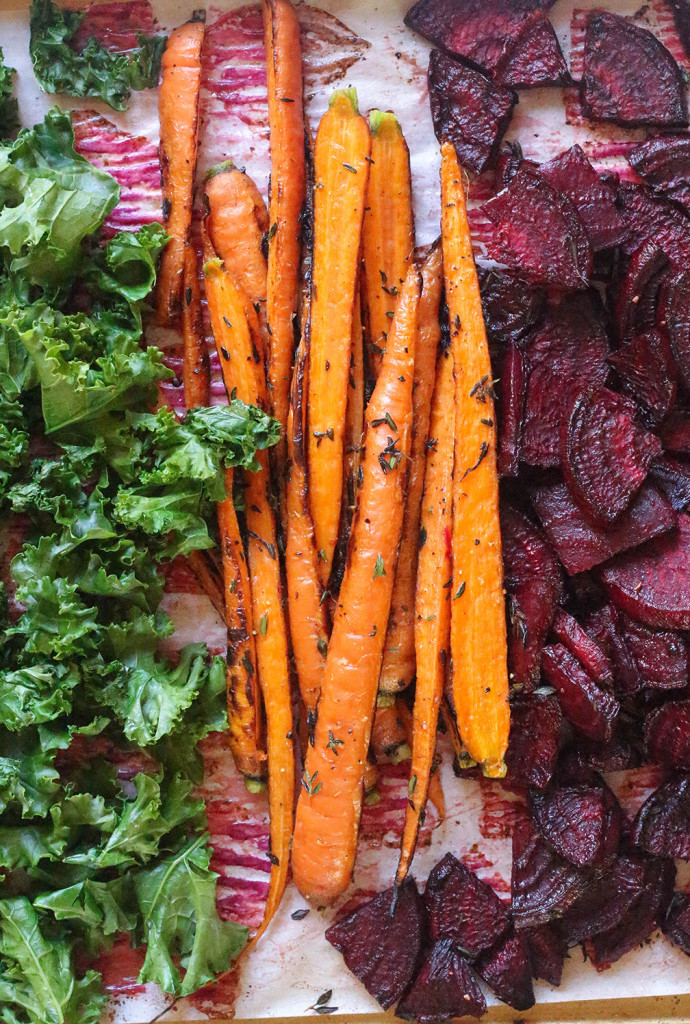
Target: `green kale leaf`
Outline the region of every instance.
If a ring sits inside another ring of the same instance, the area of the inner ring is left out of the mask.
[[[0,139],[5,139],[15,135],[19,127],[18,106],[17,101],[13,96],[13,83],[14,69],[6,66],[4,62],[2,49],[0,47]]]

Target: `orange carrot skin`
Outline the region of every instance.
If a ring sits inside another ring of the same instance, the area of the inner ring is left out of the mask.
[[[426,446],[428,441],[431,398],[434,385],[436,357],[441,337],[439,310],[443,282],[441,249],[435,247],[422,266],[422,295],[420,300],[415,361],[413,401],[413,431],[407,485],[407,497],[400,551],[398,561],[379,688],[383,692],[396,692],[406,688],[415,677],[415,586],[420,533],[420,514],[425,467]]]
[[[161,65],[161,84],[159,89],[160,157],[164,202],[165,226],[170,238],[163,252],[157,282],[157,312],[160,323],[170,323],[180,311],[182,303],[185,249],[189,242],[196,162],[201,74],[201,50],[204,37],[204,21],[192,20],[174,30],[169,37]]]
[[[510,720],[501,538],[498,511],[498,476],[496,466],[496,433],[491,370],[480,296],[469,231],[461,171],[452,144],[443,143],[441,176],[443,253],[446,294],[449,310],[455,381],[455,463],[453,487],[453,596],[451,611],[451,649],[454,702],[460,736],[470,755],[481,765],[484,773],[492,777],[505,775],[504,755],[507,746]]]
[[[438,771],[439,763],[435,754],[432,758],[432,764],[428,787],[428,800],[436,810],[438,818],[435,828],[442,823],[446,813],[444,792],[442,788],[440,772]],[[399,697],[396,701],[399,715],[403,723],[410,746],[413,740],[413,716],[404,699]],[[424,818],[424,811],[420,811],[420,828]]]
[[[210,259],[204,265],[207,301],[222,374],[228,395],[237,388],[237,396],[251,396],[242,400],[266,410],[267,400],[263,367],[257,351],[258,320],[247,313],[247,297],[218,260]]]
[[[409,152],[397,118],[393,113],[374,110],[369,114],[372,137],[371,163],[363,230],[363,267],[362,288],[367,360],[372,376],[378,375],[390,325],[390,318],[396,308],[397,296],[404,280],[414,247],[414,230]]]
[[[404,726],[397,709],[395,699],[382,701],[378,699],[375,713],[372,732],[371,745],[377,761],[388,760],[395,764],[410,758],[410,751]]]
[[[182,325],[183,343],[183,382],[186,408],[192,408],[209,405],[210,397],[210,363],[204,335],[201,304],[201,290],[199,278],[197,256],[192,245],[188,245],[185,251]]]
[[[310,501],[324,584],[330,575],[339,528],[343,473],[343,438],[345,427],[352,327],[363,214],[369,166],[370,135],[366,120],[358,114],[354,94],[344,90],[334,93],[329,109],[320,122],[315,145],[314,252],[309,361],[309,475]]]
[[[362,463],[362,477],[344,575],[326,661],[313,744],[307,749],[303,786],[298,799],[292,857],[294,881],[304,896],[320,906],[334,901],[349,884],[353,868],[362,803],[364,777],[393,582],[393,574],[402,525],[404,498],[403,460],[409,452],[412,414],[412,385],[417,312],[421,282],[417,269],[411,269],[404,285],[381,372],[366,413],[365,452]],[[396,425],[395,429],[386,422],[386,414]]]
[[[267,317],[269,328],[268,377],[273,416],[286,428],[289,390],[295,344],[295,319],[298,311],[301,240],[300,217],[305,202],[306,180],[301,41],[299,23],[291,0],[262,0],[268,81],[268,104],[271,150],[270,228],[268,242]],[[285,459],[283,442],[276,454],[278,474],[280,479]]]
[[[445,671],[450,651],[450,632],[452,571],[451,560],[452,492],[454,457],[454,381],[452,352],[448,349],[439,356],[437,381],[432,402],[430,433],[437,443],[427,453],[421,523],[426,537],[418,556],[414,629],[417,678],[412,723],[412,755],[410,778],[416,780],[411,784],[396,882],[401,885],[409,869],[415,849],[422,814],[426,804],[432,774],[439,710],[443,696]]]

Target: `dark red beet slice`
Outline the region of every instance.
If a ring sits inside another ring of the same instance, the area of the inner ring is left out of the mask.
[[[577,868],[556,855],[543,840],[534,826],[527,818],[516,823],[513,833],[513,857],[511,887],[513,914],[517,928],[537,926],[558,918],[582,895],[588,886],[589,873]]]
[[[478,268],[480,281],[482,304],[486,327],[492,339],[500,342],[519,341],[540,318],[545,308],[545,294],[542,289],[533,287],[516,275],[506,272],[501,272],[494,268]]]
[[[667,275],[661,293],[659,314],[666,329],[675,361],[686,389],[690,387],[690,273],[683,270]]]
[[[592,739],[607,743],[612,737],[619,710],[619,703],[612,695],[598,686],[576,659],[563,645],[558,644],[544,648],[542,659],[542,669],[546,678],[556,691],[559,697],[564,715],[576,728]]]
[[[690,56],[690,4],[689,0],[665,0],[666,4],[672,11],[679,38],[685,50],[686,54]]]
[[[602,180],[579,145],[575,145],[547,163],[540,165],[539,172],[555,189],[568,197],[575,206],[591,240],[592,248],[597,251],[618,245],[625,238],[626,230],[624,220],[616,205],[616,188],[608,182]]]
[[[645,718],[644,727],[645,749],[650,760],[662,763],[674,768],[690,771],[690,700],[669,702],[651,711]]]
[[[507,765],[509,781],[514,784],[541,788],[547,785],[553,774],[558,756],[562,717],[560,703],[554,695],[534,693],[527,696],[515,696],[511,702],[510,738],[505,760]]]
[[[573,500],[565,483],[554,483],[536,488],[533,493],[533,503],[544,528],[560,560],[569,574],[580,573],[604,562],[620,552],[634,548],[651,538],[673,529],[677,518],[670,505],[653,486],[646,483],[629,509],[614,526],[604,530],[591,523]]]
[[[484,950],[492,946],[507,929],[509,922],[509,912],[507,907],[497,896],[492,888],[481,880],[449,852],[433,869],[428,878],[424,898],[428,914],[430,935],[433,940],[444,938],[452,940],[469,958],[475,958]]]
[[[626,339],[610,360],[622,381],[624,388],[642,408],[646,422],[655,428],[670,411],[675,401],[677,371],[666,333],[653,329],[643,333],[635,334]]]
[[[690,859],[690,775],[680,775],[665,783],[653,792],[640,809],[633,823],[631,838],[634,843],[648,852],[658,857]]]
[[[653,479],[665,495],[676,512],[684,512],[690,504],[690,464],[667,456],[662,456],[654,461],[650,471]]]
[[[600,572],[602,580],[614,603],[634,618],[652,627],[662,629],[690,629],[690,518],[682,513],[677,519],[677,529],[665,536],[656,538],[639,550],[622,555]]]
[[[567,954],[567,948],[563,940],[555,928],[549,924],[522,930],[528,948],[532,973],[533,978],[544,980],[554,987],[558,987],[561,983],[564,958]]]
[[[369,993],[386,1009],[398,1000],[411,982],[420,951],[424,926],[424,905],[413,879],[409,875],[398,892],[393,914],[391,908],[394,892],[392,888],[380,893],[326,930],[326,939],[343,954],[348,969],[362,982]]]
[[[500,510],[504,566],[504,585],[508,594],[508,612],[510,623],[508,662],[513,683],[529,691],[538,680],[541,661],[541,650],[551,625],[562,590],[561,573],[551,547],[539,529],[522,514],[505,504]]]
[[[675,892],[666,917],[662,927],[665,935],[671,942],[690,956],[690,894]]]
[[[396,1010],[396,1017],[424,1024],[439,1024],[444,1021],[466,1015],[478,1017],[486,1012],[486,1001],[468,962],[455,948],[450,940],[443,939],[434,943],[413,981],[411,986],[400,1002]]]
[[[501,476],[518,476],[519,461],[526,392],[526,372],[524,352],[512,341],[504,358],[499,387],[498,417],[499,433],[497,461],[498,471]]]
[[[570,200],[552,187],[543,177],[523,164],[508,188],[489,201],[481,208],[495,227],[487,242],[487,252],[490,257],[518,271],[529,280],[537,284],[549,284],[568,289],[580,289],[586,286],[592,271],[592,251],[588,235],[575,207]]]
[[[494,84],[480,71],[454,60],[438,50],[433,50],[430,55],[428,78],[431,112],[435,134],[439,141],[449,141],[454,145],[460,164],[472,172],[481,173],[492,164],[509,123],[516,100],[515,93]]]
[[[682,456],[690,456],[690,415],[686,410],[675,409],[664,422],[660,429],[660,435],[665,451]]]
[[[613,675],[614,691],[620,698],[628,697],[642,689],[644,684],[631,650],[625,639],[622,621],[623,615],[615,606],[609,604],[591,613],[586,620],[587,629],[605,651],[614,671]]]
[[[690,661],[687,643],[683,636],[677,633],[668,631],[655,631],[621,613],[618,619],[624,641],[631,654],[641,680],[643,687],[663,690],[684,689],[688,684],[688,675],[690,668]]]
[[[564,915],[558,928],[569,946],[574,945],[589,937],[609,930],[618,924],[643,891],[647,875],[647,861],[641,854],[621,855],[609,869],[592,878],[584,894]]]
[[[571,83],[569,71],[554,29],[543,10],[538,9],[531,13],[521,25],[512,43],[508,43],[495,68],[495,81],[517,89],[548,86],[565,86]]]
[[[586,32],[580,95],[584,113],[588,118],[631,126],[685,127],[688,123],[684,80],[680,69],[671,54],[652,33],[615,14],[594,10],[588,17]]]
[[[533,1006],[535,1001],[533,987],[529,947],[522,932],[515,931],[501,939],[493,949],[482,955],[477,964],[477,970],[500,1000],[519,1011],[524,1011]]]
[[[656,242],[673,262],[683,266],[690,248],[690,222],[687,215],[683,209],[661,196],[655,195],[651,188],[644,184],[621,182],[618,190],[617,203],[625,219],[627,234],[622,243],[623,252],[630,256],[644,241],[649,240]]]
[[[628,159],[634,170],[659,192],[685,206],[690,208],[690,138],[686,135],[662,135],[645,140],[637,145],[628,155]]]
[[[558,608],[552,627],[554,633],[564,646],[578,659],[589,674],[598,684],[608,685],[612,679],[612,670],[611,665],[604,651],[588,634],[576,619],[561,608]]]
[[[602,744],[590,741],[583,737],[578,744],[577,756],[578,762],[587,767],[603,773],[628,770],[640,766],[642,757],[638,749],[625,737],[617,733],[609,744]]]
[[[612,523],[627,508],[644,481],[653,458],[661,453],[660,441],[635,423],[635,403],[608,389],[602,387],[583,390],[575,399],[564,427],[562,442],[562,463],[565,479],[574,498],[591,517],[604,524]]]
[[[524,165],[530,168],[534,171],[538,171],[538,165],[535,161],[524,160],[520,143],[515,141],[506,143],[499,153],[494,173],[495,192],[501,191],[510,184],[520,169]]]
[[[513,39],[533,11],[542,7],[546,9],[553,5],[553,0],[419,0],[406,15],[405,24],[433,43],[453,54],[468,58],[492,72],[505,51],[507,42]]]
[[[577,784],[567,785],[552,784],[546,791],[530,793],[530,803],[532,818],[545,841],[562,857],[579,867],[603,868],[615,858],[620,837],[623,818],[621,808],[609,787],[600,779],[596,785]]]
[[[652,239],[647,239],[640,244],[631,255],[624,273],[618,284],[615,306],[615,311],[619,337],[623,340],[630,334],[646,330],[654,326],[656,322],[656,311],[661,283],[669,267],[669,260],[661,247]]]
[[[603,310],[596,292],[564,298],[558,305],[550,307],[542,323],[530,333],[526,341],[525,352],[529,369],[521,459],[531,465],[546,467],[559,465],[560,460],[559,441],[562,421],[566,415],[570,398],[584,387],[605,384],[609,370],[606,361],[609,350]]]
[[[665,860],[654,860],[647,863],[644,889],[615,926],[586,940],[585,947],[588,956],[598,971],[606,970],[625,954],[645,941],[662,921],[666,912],[672,895],[675,878],[675,869],[672,862]]]

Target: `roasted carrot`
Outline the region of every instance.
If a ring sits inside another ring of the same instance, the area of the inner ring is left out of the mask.
[[[170,239],[163,252],[157,283],[157,309],[159,322],[170,323],[181,310],[185,257],[185,249],[188,245],[192,213],[193,187],[196,166],[201,70],[201,49],[204,37],[203,15],[196,16],[173,31],[168,40],[161,64],[161,84],[159,90],[160,152],[165,227]]]
[[[343,438],[345,427],[352,328],[364,204],[369,167],[370,136],[366,120],[358,114],[355,90],[339,90],[331,96],[330,107],[320,122],[315,143],[314,248],[313,285],[311,296],[311,327],[308,404],[309,416],[309,481],[310,501],[323,581],[327,584],[338,535],[343,482]]]
[[[443,143],[441,173],[443,262],[455,374],[455,460],[453,492],[451,647],[454,704],[460,736],[468,751],[489,778],[505,775],[503,757],[507,746],[510,716],[501,538],[498,511],[498,477],[496,465],[496,433],[492,373],[466,208],[461,169],[452,143]]]
[[[363,305],[367,361],[371,373],[374,377],[379,371],[392,316],[414,247],[414,233],[409,152],[398,120],[394,113],[371,110],[369,119],[372,138],[371,161],[363,230]]]
[[[411,753],[404,726],[397,709],[395,697],[389,694],[379,694],[377,701],[372,731],[371,746],[377,761],[388,760],[395,764],[410,758]]]
[[[438,770],[439,764],[439,758],[432,753],[432,761],[428,786],[428,800],[435,808],[438,818],[437,825],[442,823],[445,817],[445,800],[442,787],[440,774]],[[404,698],[400,697],[395,700],[399,716],[403,724],[410,748],[413,741],[413,733],[414,729],[413,714],[405,702]],[[420,828],[424,820],[424,810],[420,814]]]
[[[308,748],[296,816],[292,859],[294,880],[304,896],[318,904],[330,904],[348,886],[353,867],[363,795],[363,785],[397,553],[402,525],[404,498],[404,461],[409,453],[412,412],[412,387],[417,310],[422,281],[416,268],[411,268],[403,287],[384,362],[366,414],[365,452],[362,464],[362,480],[353,524],[347,563],[327,655],[313,745]]]
[[[370,750],[364,763],[363,781],[364,803],[368,805],[374,805],[380,802],[381,797],[378,788],[378,766]]]
[[[306,179],[301,46],[299,22],[291,0],[262,0],[268,82],[268,106],[271,150],[270,223],[268,248],[267,316],[269,331],[268,376],[273,415],[285,429],[287,421],[288,397],[295,344],[295,320],[298,309],[300,253],[300,217],[305,201]],[[277,475],[281,480],[285,457],[285,442],[281,441],[275,453]]]
[[[188,564],[194,573],[202,590],[210,600],[221,619],[225,622],[225,607],[223,578],[218,564],[208,551],[202,550],[197,550],[190,553],[187,557]]]
[[[415,673],[415,585],[417,569],[417,556],[420,543],[420,514],[429,428],[431,398],[434,385],[436,358],[440,340],[439,309],[443,282],[441,249],[435,247],[422,266],[423,287],[419,307],[418,331],[415,355],[413,402],[413,431],[407,485],[407,494],[401,544],[398,560],[379,688],[383,692],[395,692],[406,688],[413,680]]]
[[[409,800],[396,879],[398,885],[404,880],[413,857],[420,825],[431,781],[439,710],[443,696],[445,667],[449,657],[452,573],[451,558],[452,496],[455,430],[453,356],[449,349],[439,355],[437,379],[432,402],[430,436],[435,441],[427,453],[421,521],[424,542],[419,550],[416,586],[414,633],[416,653],[416,687],[412,723],[412,758],[410,772]]]
[[[198,264],[197,255],[192,245],[188,245],[184,254],[184,287],[182,311],[183,359],[183,382],[186,408],[192,408],[208,405],[210,396],[210,371],[209,358],[204,335],[201,305],[201,291],[198,273]]]
[[[287,880],[294,797],[294,754],[287,631],[282,602],[282,585],[277,545],[275,519],[270,499],[270,476],[266,452],[257,455],[262,468],[246,475],[245,498],[252,609],[256,632],[257,663],[266,716],[271,854],[271,877],[264,918],[254,940],[258,940],[272,918],[281,900]],[[261,365],[256,362],[250,324],[242,314],[247,298],[218,260],[205,265],[208,304],[214,335],[219,349],[226,386],[245,402],[266,407],[265,377]]]

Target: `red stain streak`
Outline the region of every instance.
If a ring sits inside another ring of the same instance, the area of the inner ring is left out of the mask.
[[[524,814],[524,808],[522,803],[512,799],[507,799],[505,791],[499,782],[482,778],[479,782],[482,803],[482,807],[478,824],[480,833],[484,839],[504,839],[511,837],[515,822]]]
[[[139,994],[144,992],[146,986],[139,984],[137,980],[145,959],[145,949],[141,947],[132,949],[126,936],[121,936],[116,941],[112,948],[104,951],[96,958],[93,967],[101,973],[103,988],[113,997],[126,995],[130,996]]]

